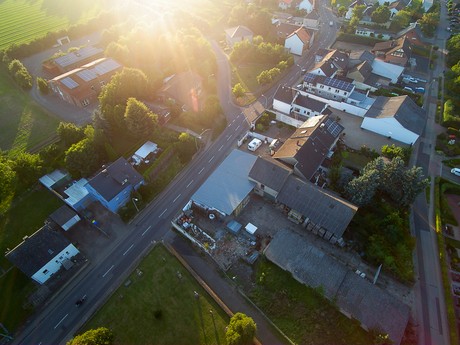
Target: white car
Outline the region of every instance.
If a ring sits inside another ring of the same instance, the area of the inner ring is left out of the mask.
[[[453,168],[451,171],[451,173],[457,176],[460,176],[460,168]]]

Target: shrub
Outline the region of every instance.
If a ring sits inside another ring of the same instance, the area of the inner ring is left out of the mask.
[[[41,93],[46,94],[50,93],[49,92],[49,87],[47,82],[44,78],[38,77],[37,78],[37,84],[39,89]]]

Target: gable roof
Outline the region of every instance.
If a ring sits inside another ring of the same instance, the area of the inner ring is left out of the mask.
[[[411,53],[410,52],[410,43],[407,38],[404,36],[394,40],[392,40],[381,42],[376,43],[373,48],[372,51],[379,52],[385,52],[385,54],[390,54],[395,51],[401,49],[407,54]]]
[[[125,158],[121,157],[120,158],[104,169],[89,181],[88,184],[102,196],[105,200],[110,201],[115,197],[129,185],[134,186],[138,185],[143,179],[141,175],[127,162]]]
[[[326,77],[331,77],[338,69],[336,65],[334,64],[332,60],[328,60],[324,59],[315,65],[313,69],[321,69],[323,73],[324,73]]]
[[[277,197],[277,201],[299,212],[316,225],[321,227],[335,235],[337,239],[341,238],[348,225],[357,211],[358,207],[330,191],[321,188],[309,182],[304,181],[294,176],[290,176],[287,180]]]
[[[191,200],[205,206],[214,208],[228,215],[232,214],[235,209],[244,199],[254,187],[254,182],[248,180],[248,175],[256,160],[257,156],[235,149],[234,149],[200,187],[191,198]]]
[[[340,69],[344,69],[348,66],[349,57],[347,54],[336,49],[334,49],[326,54],[323,58],[325,60],[330,60]]]
[[[320,115],[310,118],[304,122],[294,133],[278,150],[273,157],[280,160],[292,158],[296,161],[295,168],[308,180],[312,177],[324,160],[335,141],[343,131],[344,127],[328,117],[327,115]]]
[[[271,159],[266,159],[259,156],[255,162],[248,176],[252,179],[278,192],[280,191],[286,180],[292,171],[288,168],[282,164],[275,160]]]
[[[304,81],[310,84],[321,84],[339,89],[343,91],[350,92],[353,90],[354,86],[352,83],[353,81],[352,79],[348,78],[341,77],[341,78],[336,77],[336,78],[325,77],[321,75],[317,75],[312,73],[306,73],[304,77]]]
[[[296,94],[295,93],[290,87],[279,85],[276,91],[274,96],[274,100],[277,100],[287,104],[292,104],[293,101]]]
[[[327,105],[327,104],[318,100],[312,98],[307,95],[303,95],[299,93],[297,97],[295,99],[293,103],[302,107],[309,109],[313,111],[320,112],[324,110]]]
[[[371,75],[372,71],[372,65],[366,60],[365,60],[359,64],[352,69],[349,73],[353,73],[353,72],[357,71],[362,75],[364,79],[368,78]]]
[[[364,117],[379,118],[389,118],[393,117],[405,128],[421,136],[426,123],[426,112],[415,104],[409,96],[405,95],[404,96],[388,97],[379,96]]]
[[[291,35],[292,34],[301,27],[301,26],[294,24],[284,22],[280,22],[280,23],[276,25],[276,28],[278,37],[283,38],[285,38]]]
[[[297,35],[301,41],[305,44],[307,44],[310,42],[311,38],[311,36],[307,29],[303,27],[300,27],[288,36],[287,38],[289,38],[295,35]]]
[[[65,205],[54,211],[49,217],[52,220],[58,225],[62,227],[64,225],[70,220],[74,217],[77,216],[77,213],[69,207]]]
[[[34,233],[26,238],[16,247],[5,255],[5,257],[27,275],[32,276],[41,268],[51,260],[59,253],[72,243],[64,237],[60,232],[52,230],[49,225],[45,225]]]
[[[232,38],[237,37],[253,36],[253,32],[250,29],[245,26],[240,25],[240,26],[233,27],[225,30],[226,34]]]

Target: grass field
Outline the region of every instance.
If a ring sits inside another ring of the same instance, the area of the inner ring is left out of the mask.
[[[320,292],[301,284],[294,279],[291,274],[283,270],[266,260],[258,260],[256,276],[257,283],[251,294],[251,298],[286,335],[297,344],[325,344],[345,345],[350,344],[359,345],[371,344],[372,340],[369,334],[361,328],[358,321],[349,319],[339,312],[338,308],[322,296]]]
[[[11,150],[12,154],[19,151],[31,149],[55,135],[59,121],[55,118],[51,116],[31,99],[29,95],[18,88],[9,76],[5,68],[0,67],[0,150]]]
[[[234,66],[234,71],[232,74],[232,86],[239,82],[247,90],[253,93],[257,91],[260,86],[257,81],[257,77],[262,71],[270,69],[274,67],[272,64],[246,64],[238,66]]]
[[[85,326],[85,330],[104,326],[112,330],[115,335],[115,344],[145,344],[180,345],[218,344],[225,345],[225,328],[228,324],[229,318],[215,303],[180,263],[162,246],[157,246],[138,267],[143,272],[140,276],[135,272],[128,278],[132,283],[128,286],[122,285],[112,296],[108,301]],[[198,291],[200,297],[196,299],[193,292]],[[212,316],[214,315],[215,328]]]
[[[14,43],[19,44],[28,42],[38,37],[45,36],[48,32],[66,28],[70,25],[75,23],[84,22],[98,14],[102,8],[103,0],[85,0],[73,1],[51,0],[37,0],[33,1],[21,0],[6,0],[0,2],[0,49],[3,49]]]

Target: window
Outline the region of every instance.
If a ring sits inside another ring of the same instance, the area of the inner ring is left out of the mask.
[[[90,105],[88,104],[90,103],[88,99],[85,99],[81,101],[81,104],[84,106]]]
[[[320,85],[320,89],[324,89],[324,85]]]
[[[46,269],[41,273],[46,274],[49,272],[47,269]]]
[[[105,81],[100,81],[100,85],[102,86],[105,86]]]
[[[330,88],[329,86],[328,91],[331,91],[331,87]]]
[[[347,94],[348,93],[344,91],[344,95],[346,96]]]
[[[62,260],[63,258],[63,256],[61,256],[60,255],[59,260]]]
[[[339,89],[338,91],[336,88],[335,93],[339,93]]]
[[[310,115],[310,111],[309,112],[308,110],[307,115]]]
[[[265,187],[262,183],[261,185],[261,189],[264,190],[265,188]]]
[[[69,255],[70,254],[69,251],[66,251],[66,254]]]

